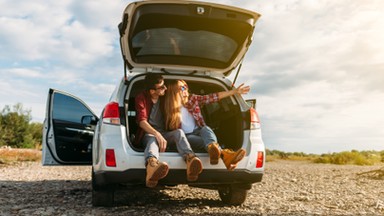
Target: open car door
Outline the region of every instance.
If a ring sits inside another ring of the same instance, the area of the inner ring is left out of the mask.
[[[84,102],[72,95],[52,89],[49,90],[46,108],[46,114],[44,123],[43,134],[42,165],[81,165],[92,164],[92,142],[96,125],[98,120],[97,117]]]

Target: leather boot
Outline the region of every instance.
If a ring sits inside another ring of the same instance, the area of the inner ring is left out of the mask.
[[[231,171],[235,169],[237,165],[237,163],[243,159],[245,155],[246,151],[244,149],[240,149],[235,152],[231,150],[227,149],[223,149],[221,152],[221,156],[224,163],[227,169],[227,170]]]
[[[185,157],[187,165],[187,180],[190,181],[195,181],[198,179],[198,175],[202,172],[202,168],[203,169],[201,160],[193,154],[187,154]]]
[[[219,163],[218,162],[220,157],[221,152],[219,148],[219,144],[214,142],[213,142],[208,145],[208,151],[210,159],[210,163],[211,165],[215,165]]]
[[[168,164],[164,162],[159,162],[155,157],[151,157],[147,160],[146,171],[146,186],[152,188],[156,187],[158,183],[159,180],[165,177],[168,173],[169,169]]]

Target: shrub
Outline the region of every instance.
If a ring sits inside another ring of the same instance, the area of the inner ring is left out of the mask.
[[[308,154],[301,152],[284,152],[276,150],[272,150],[266,149],[267,161],[273,161],[278,159],[287,160],[308,160],[312,161],[316,163],[323,163],[338,164],[342,165],[344,164],[367,165],[372,165],[377,163],[384,162],[384,151],[379,152],[377,151],[359,151],[355,150],[339,152],[340,153],[333,153],[317,155],[315,154]]]
[[[353,151],[345,151],[337,153],[327,154],[323,154],[319,157],[314,160],[315,163],[325,163],[338,164],[342,165],[345,164],[366,165],[372,165],[376,163],[380,162],[380,157],[377,152],[373,151],[368,151],[359,152],[355,150],[351,150]]]
[[[384,164],[384,151],[382,151],[380,152],[381,162],[383,162]]]
[[[0,114],[0,146],[9,146],[17,148],[30,148],[34,147],[39,146],[41,142],[42,132],[42,123],[34,123],[30,124],[31,118],[31,111],[23,109],[23,105],[19,103],[14,105],[12,109],[7,105],[3,108]]]

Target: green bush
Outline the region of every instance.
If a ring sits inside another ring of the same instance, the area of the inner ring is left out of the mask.
[[[317,155],[318,154],[308,154],[301,152],[285,152],[277,150],[272,150],[266,149],[267,158],[270,162],[277,159],[290,160],[308,160],[312,161],[316,163],[323,163],[338,164],[342,165],[344,164],[367,165],[372,165],[377,163],[384,162],[384,151],[360,151],[360,152],[356,150],[339,152],[340,153],[333,153]]]
[[[2,110],[0,114],[0,146],[10,146],[16,148],[35,148],[41,145],[42,129],[42,123],[30,123],[31,119],[31,110],[24,110],[22,104],[18,103],[11,108],[10,106],[6,105]]]
[[[378,152],[374,151],[363,151],[361,152],[354,150],[350,151],[345,151],[337,153],[327,154],[323,154],[319,157],[314,160],[315,163],[325,163],[338,164],[342,165],[345,164],[366,165],[372,165],[381,161],[381,158]]]

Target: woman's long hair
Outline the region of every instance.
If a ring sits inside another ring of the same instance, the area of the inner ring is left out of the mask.
[[[180,128],[181,122],[181,106],[182,106],[180,94],[179,89],[178,80],[173,80],[168,83],[167,89],[164,100],[164,107],[165,127],[166,131],[173,130]]]

